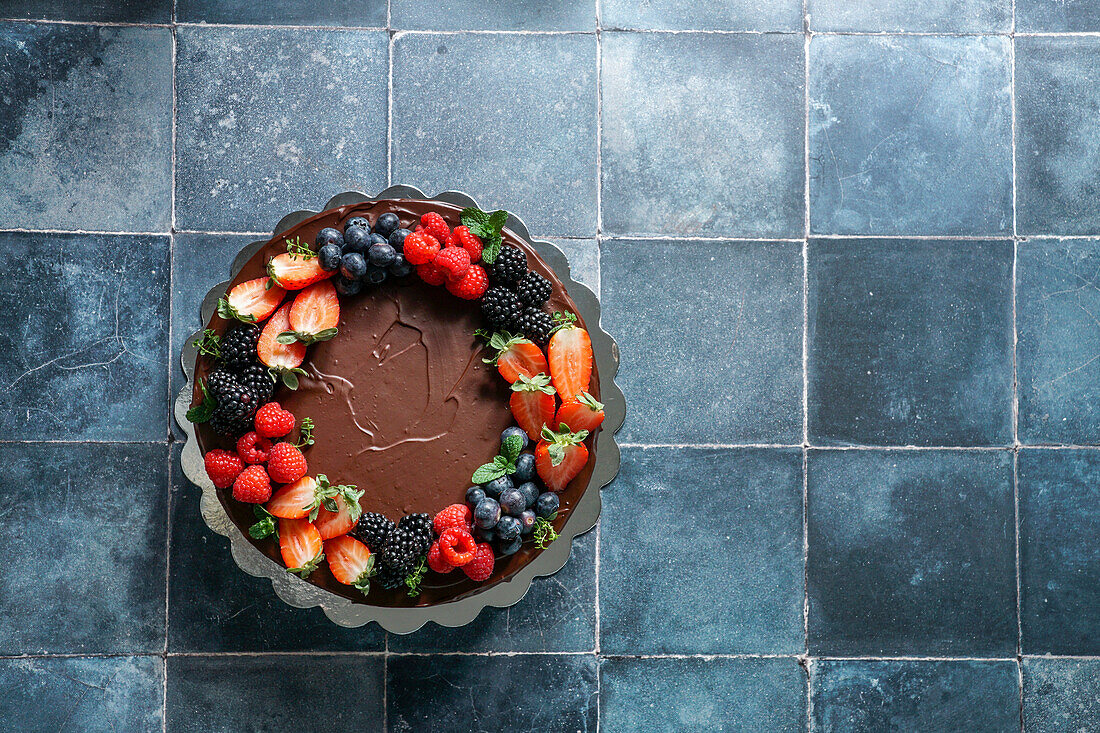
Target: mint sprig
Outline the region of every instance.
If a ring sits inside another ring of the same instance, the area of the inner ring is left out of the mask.
[[[533,535],[536,547],[540,549],[545,549],[559,536],[548,519],[540,517],[536,519],[533,531]]]
[[[483,241],[482,262],[492,265],[502,248],[502,230],[508,218],[508,212],[500,210],[489,213],[474,207],[469,207],[462,210],[461,215],[462,224]]]
[[[273,535],[278,536],[276,518],[260,505],[254,505],[254,513],[259,521],[252,525],[248,531],[250,536],[256,539],[262,539]]]
[[[299,430],[299,440],[294,445],[300,449],[312,446],[315,442],[313,438],[312,432],[315,426],[311,418],[307,416],[302,419]]]
[[[203,336],[198,341],[194,342],[194,346],[200,354],[216,359],[220,357],[221,337],[212,329],[207,328],[203,332]]]
[[[407,595],[412,598],[416,598],[420,593],[420,586],[424,576],[427,571],[426,556],[422,556],[416,568],[406,577],[404,582],[407,587]]]
[[[211,418],[217,406],[217,400],[211,395],[206,386],[205,380],[199,378],[199,384],[203,395],[203,399],[201,403],[190,408],[186,414],[186,419],[191,422],[196,424],[208,422]]]
[[[523,448],[523,439],[518,435],[509,435],[502,443],[501,453],[490,462],[479,467],[471,477],[474,484],[484,484],[516,471],[516,462]]]
[[[315,254],[309,246],[301,241],[300,237],[296,237],[292,240],[288,238],[284,240],[286,244],[288,253],[292,255],[293,258],[302,257],[305,262],[313,258]]]

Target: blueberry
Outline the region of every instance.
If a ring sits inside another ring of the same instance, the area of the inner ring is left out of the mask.
[[[499,501],[503,513],[512,516],[517,516],[527,508],[527,504],[525,495],[515,488],[504,490],[500,496]]]
[[[350,252],[365,253],[369,245],[369,233],[366,229],[356,226],[352,226],[345,230],[344,237],[344,252]]]
[[[495,529],[483,529],[479,527],[474,527],[473,535],[478,542],[485,543],[490,543],[494,541],[496,537]]]
[[[485,484],[484,488],[487,495],[495,499],[500,497],[502,493],[506,490],[514,488],[512,480],[507,476],[503,476]]]
[[[498,540],[497,549],[502,556],[509,556],[518,552],[522,545],[522,540],[518,537],[509,542],[506,542],[502,539]]]
[[[496,534],[499,539],[509,541],[519,538],[522,527],[520,520],[512,516],[502,516],[498,522],[495,529]]]
[[[466,504],[472,509],[483,499],[487,497],[483,489],[479,486],[472,486],[466,490],[465,498]]]
[[[501,435],[501,440],[502,446],[505,439],[512,435],[519,435],[522,439],[521,450],[527,447],[528,443],[528,438],[526,432],[521,428],[517,426],[512,426],[504,430]]]
[[[364,279],[368,283],[374,285],[378,285],[385,281],[387,274],[386,268],[381,268],[370,265]]]
[[[369,237],[369,242],[372,246],[376,244],[388,244],[388,239],[380,234],[375,233],[371,233]]]
[[[496,526],[501,514],[501,508],[498,502],[491,498],[485,498],[478,503],[474,510],[474,520],[477,527],[484,529],[492,529]]]
[[[401,278],[408,276],[413,270],[413,266],[409,264],[402,254],[395,254],[394,262],[389,267],[389,271],[391,275]]]
[[[528,509],[521,513],[518,518],[521,524],[521,534],[524,535],[530,534],[533,530],[537,518],[535,512]]]
[[[353,226],[360,227],[369,231],[370,229],[370,223],[365,217],[353,217],[346,222],[344,226],[344,231]]]
[[[534,505],[540,493],[539,489],[535,483],[530,481],[528,481],[519,485],[516,490],[523,495],[525,502],[525,508],[529,509]]]
[[[379,216],[374,225],[374,231],[382,236],[387,237],[398,228],[400,223],[397,215],[391,212],[387,212]]]
[[[359,293],[361,289],[361,284],[358,279],[350,280],[341,276],[337,276],[334,280],[334,285],[338,294],[342,296],[353,296]]]
[[[342,276],[350,280],[362,278],[366,274],[368,266],[366,260],[363,255],[357,252],[350,252],[343,255],[341,259],[340,272]]]
[[[321,267],[327,271],[332,271],[337,269],[341,262],[341,249],[339,245],[334,243],[330,243],[322,246],[318,251],[318,260]]]
[[[367,254],[369,263],[374,266],[384,268],[389,267],[394,261],[397,255],[396,250],[388,244],[375,244],[370,246]]]
[[[316,237],[315,242],[318,248],[331,244],[339,246],[343,243],[343,236],[336,228],[326,227],[319,231]]]
[[[536,467],[534,454],[528,453],[523,453],[516,459],[516,469],[512,476],[515,482],[523,483],[534,480]]]
[[[412,233],[410,230],[402,228],[398,228],[388,235],[388,243],[398,252],[402,252],[405,238]]]
[[[536,514],[540,517],[549,519],[556,515],[560,504],[557,494],[550,492],[546,492],[539,495],[536,501],[535,508]]]

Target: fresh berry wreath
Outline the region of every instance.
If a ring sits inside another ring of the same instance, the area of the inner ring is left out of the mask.
[[[233,450],[214,448],[204,455],[205,471],[217,489],[230,490],[234,500],[252,505],[257,521],[248,530],[254,540],[277,536],[280,555],[288,571],[305,578],[326,561],[333,578],[366,594],[372,583],[416,597],[426,573],[448,574],[458,568],[475,583],[491,578],[497,558],[516,554],[525,541],[543,549],[558,537],[552,524],[560,510],[559,495],[590,461],[585,439],[604,422],[604,406],[589,393],[593,364],[592,341],[573,313],[544,311],[553,289],[549,280],[528,268],[526,253],[503,242],[502,232],[508,213],[465,208],[453,230],[440,212],[428,211],[407,230],[394,212],[381,213],[373,222],[362,216],[348,218],[342,229],[322,228],[311,247],[297,237],[285,239],[286,251],[267,260],[267,275],[235,284],[218,303],[217,314],[233,324],[221,335],[209,328],[194,344],[210,369],[198,382],[201,397],[186,416],[236,444]],[[414,275],[429,285],[443,286],[457,298],[478,302],[487,328],[477,332],[489,354],[483,362],[493,365],[510,386],[509,407],[517,425],[502,431],[499,454],[474,472],[463,501],[431,514],[406,514],[396,523],[380,513],[361,511],[364,492],[351,484],[333,484],[325,474],[310,476],[306,453],[314,443],[312,419],[299,419],[274,400],[276,388],[297,389],[309,346],[338,336],[341,301],[386,281]]]

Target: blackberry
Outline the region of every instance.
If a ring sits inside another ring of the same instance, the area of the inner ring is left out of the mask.
[[[519,280],[515,290],[518,297],[527,307],[541,307],[549,298],[552,292],[552,287],[549,281],[541,275],[533,271],[527,273]]]
[[[381,562],[384,567],[388,568],[404,577],[414,569],[418,556],[423,553],[419,552],[420,538],[406,528],[393,528],[384,541],[381,553]]]
[[[215,433],[228,437],[235,438],[253,428],[251,418],[241,418],[228,411],[216,409],[208,424]]]
[[[409,514],[402,518],[398,524],[398,528],[408,531],[417,541],[416,555],[418,556],[427,552],[434,538],[431,517],[425,513]]]
[[[524,252],[513,246],[503,246],[492,265],[492,275],[497,282],[512,286],[527,273],[527,258]]]
[[[206,379],[206,384],[209,390],[219,402],[222,395],[232,392],[239,384],[233,374],[225,369],[220,368],[214,370],[209,373]]]
[[[260,332],[259,327],[253,324],[242,324],[232,328],[226,332],[222,339],[221,346],[221,355],[227,366],[236,370],[247,366],[255,361],[257,357],[256,347]]]
[[[388,535],[394,529],[394,524],[388,518],[381,514],[372,512],[368,512],[361,515],[352,533],[369,548],[373,554],[380,552]]]
[[[511,291],[506,288],[497,286],[489,288],[481,299],[481,309],[484,316],[493,329],[500,329],[508,325],[519,317],[522,312],[522,304],[517,296]]]
[[[534,307],[528,307],[510,324],[513,330],[522,334],[541,345],[545,345],[549,339],[553,326],[553,321],[551,315]]]
[[[217,406],[211,418],[211,425],[214,430],[224,435],[233,435],[246,431],[260,403],[256,396],[236,375],[223,369],[216,369],[207,378],[207,385],[217,402]]]
[[[407,573],[400,573],[382,565],[382,567],[373,578],[372,582],[377,584],[383,588],[388,590],[392,590],[401,587],[404,583]]]
[[[238,372],[237,377],[242,386],[253,394],[257,407],[271,400],[274,390],[275,382],[269,369],[258,363],[251,363]]]

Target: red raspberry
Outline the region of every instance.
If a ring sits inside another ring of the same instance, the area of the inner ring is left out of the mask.
[[[464,529],[468,531],[472,520],[472,515],[468,506],[464,504],[453,504],[438,512],[435,516],[432,523],[433,529],[437,535],[441,535],[445,530],[452,528],[457,528]]]
[[[483,250],[483,244],[479,238],[475,235],[466,226],[459,226],[454,229],[453,236],[456,245],[461,247],[467,251],[470,256],[472,262],[476,262],[480,261]]]
[[[406,236],[403,246],[403,253],[406,259],[410,264],[419,265],[430,263],[441,248],[439,242],[429,235],[422,233],[414,233]]]
[[[453,233],[448,236],[446,240],[442,243],[444,248],[450,247],[459,246],[456,241]]]
[[[271,483],[268,475],[262,465],[251,465],[242,471],[233,484],[233,497],[238,501],[257,504],[266,502],[271,496]]]
[[[479,265],[471,265],[464,277],[460,280],[447,283],[447,290],[457,297],[467,300],[475,300],[484,295],[488,288],[488,276],[485,270]]]
[[[293,414],[283,409],[278,402],[268,402],[257,410],[254,421],[256,432],[261,436],[267,438],[277,438],[284,437],[292,431],[295,425],[295,418]]]
[[[418,276],[427,284],[437,286],[442,285],[447,281],[442,271],[432,263],[420,265],[416,268]]]
[[[444,574],[454,571],[454,567],[448,563],[442,558],[441,551],[438,542],[434,542],[429,549],[427,556],[427,563],[430,569],[437,573]]]
[[[291,443],[276,443],[269,452],[267,467],[268,472],[272,480],[278,483],[293,483],[307,474],[308,466],[305,458],[299,449]]]
[[[238,439],[236,447],[239,455],[246,463],[253,464],[263,463],[267,461],[268,457],[268,452],[272,445],[269,439],[260,436],[256,431],[249,431],[243,435]]]
[[[486,580],[492,575],[495,560],[491,546],[489,544],[482,543],[477,544],[475,557],[469,563],[462,567],[463,572],[472,580],[479,582]]]
[[[451,234],[451,230],[441,215],[436,212],[428,212],[421,216],[421,222],[425,231],[431,235],[439,242],[445,242]]]
[[[234,481],[245,468],[245,464],[237,454],[220,449],[215,449],[206,453],[204,457],[205,470],[217,488],[224,489],[233,485]]]
[[[432,263],[441,270],[448,281],[457,281],[462,279],[470,269],[471,263],[469,255],[464,249],[456,247],[449,247],[441,250],[435,257]]]
[[[424,227],[420,224],[416,224],[413,230],[414,233],[419,233],[424,231]]]
[[[453,527],[444,531],[440,536],[438,542],[442,558],[446,562],[455,567],[461,567],[473,560],[477,552],[478,547],[470,532],[463,528]]]

